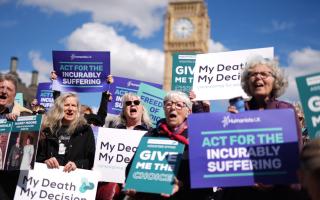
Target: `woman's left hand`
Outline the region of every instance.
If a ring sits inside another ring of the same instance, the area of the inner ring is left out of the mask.
[[[168,195],[170,194],[163,194],[162,192],[161,196],[167,198],[168,198],[173,195],[179,191],[179,183],[181,186],[181,182],[178,182],[180,181],[176,178],[175,177],[174,182],[172,194]]]
[[[69,161],[64,167],[63,171],[65,172],[69,172],[68,173],[75,170],[76,168],[77,170],[77,167],[75,163],[71,161]]]

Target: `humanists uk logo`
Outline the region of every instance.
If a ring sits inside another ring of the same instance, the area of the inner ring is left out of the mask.
[[[93,57],[91,56],[85,56],[87,55],[80,56],[73,54],[72,53],[70,57],[72,61],[73,60],[76,58],[83,59],[90,59]]]
[[[228,115],[229,116],[224,116],[223,120],[220,122],[222,123],[224,128],[228,126],[230,124],[237,124],[250,123],[254,123],[261,122],[261,121],[260,117],[253,117],[237,118],[232,118]]]
[[[81,193],[85,193],[87,190],[91,190],[94,189],[94,183],[90,182],[85,178],[82,178],[81,181],[81,185],[79,189]]]
[[[139,84],[136,84],[131,81],[128,81],[127,84],[128,87],[132,86],[137,87],[139,87]]]

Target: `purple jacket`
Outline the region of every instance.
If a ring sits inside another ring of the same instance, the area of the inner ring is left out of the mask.
[[[296,119],[297,130],[298,136],[299,146],[301,150],[302,144],[302,134],[300,124],[295,110],[293,105],[289,103],[282,101],[274,99],[269,99],[271,100],[267,101],[264,107],[266,109],[287,109],[285,108],[293,109],[295,113]],[[258,106],[254,98],[253,98],[249,101],[245,102],[245,106],[246,110],[257,110],[258,108]]]

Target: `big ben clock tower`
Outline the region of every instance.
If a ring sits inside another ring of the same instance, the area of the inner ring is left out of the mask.
[[[171,87],[172,69],[172,53],[177,52],[195,52],[204,53],[208,52],[208,45],[210,30],[210,21],[208,15],[207,8],[205,4],[204,0],[170,0],[169,3],[166,15],[165,25],[164,40],[165,64],[165,68],[164,81],[163,88],[168,91]]]

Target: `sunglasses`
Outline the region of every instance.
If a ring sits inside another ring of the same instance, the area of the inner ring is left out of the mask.
[[[136,100],[132,101],[127,101],[125,102],[126,106],[137,105],[135,106],[140,105],[140,101],[139,100]]]
[[[40,114],[45,114],[47,112],[44,110],[39,110],[37,111],[33,111],[33,115]]]

